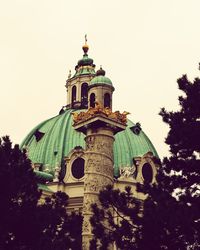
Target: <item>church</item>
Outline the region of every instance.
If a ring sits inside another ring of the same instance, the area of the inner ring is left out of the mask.
[[[69,197],[69,204],[68,209],[82,212],[84,218],[82,231],[83,243],[83,249],[89,249],[89,242],[92,237],[90,221],[91,213],[90,206],[93,202],[98,204],[98,197],[99,191],[108,185],[114,185],[114,187],[123,190],[125,186],[131,186],[133,194],[140,199],[144,199],[144,196],[136,191],[136,184],[146,181],[150,183],[155,181],[156,172],[158,167],[157,163],[158,155],[152,143],[142,129],[140,123],[134,123],[127,118],[128,112],[121,113],[113,109],[112,104],[112,95],[115,90],[113,82],[106,75],[105,70],[101,67],[96,71],[94,61],[88,55],[89,47],[86,40],[82,48],[84,53],[82,58],[78,61],[74,72],[70,72],[66,81],[67,102],[58,113],[59,114],[42,122],[30,131],[21,144],[21,148],[25,148],[32,163],[36,175],[41,179],[43,184],[38,184],[45,197],[55,192],[60,191],[67,193]]]

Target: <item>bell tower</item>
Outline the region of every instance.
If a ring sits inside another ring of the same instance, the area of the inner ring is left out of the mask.
[[[82,132],[86,135],[85,139],[86,143],[85,156],[85,163],[84,176],[85,174],[84,184],[83,213],[82,242],[83,242],[82,249],[89,250],[90,241],[93,237],[92,232],[92,227],[90,223],[90,219],[92,215],[91,206],[94,203],[99,204],[98,197],[99,192],[107,185],[113,185],[114,181],[114,175],[113,171],[114,167],[113,146],[114,140],[114,135],[119,132],[125,130],[126,126],[126,117],[127,113],[112,112],[112,95],[114,88],[109,78],[105,77],[105,71],[101,68],[97,73],[90,83],[88,92],[89,106],[86,112],[74,113],[74,125],[75,130]],[[109,95],[108,99],[105,98]]]
[[[68,78],[66,82],[67,96],[67,105],[65,105],[69,108],[76,109],[87,108],[88,106],[88,87],[90,82],[95,75],[95,66],[93,63],[93,59],[89,58],[88,55],[89,45],[88,47],[86,35],[85,38],[85,43],[82,47],[84,53],[82,59],[80,59],[75,67],[75,74],[71,76],[71,70],[69,73]]]

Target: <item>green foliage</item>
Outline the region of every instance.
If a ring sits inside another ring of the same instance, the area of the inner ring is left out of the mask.
[[[0,206],[0,249],[9,250],[52,250],[81,249],[81,233],[82,215],[73,213],[69,215],[66,212],[66,207],[68,203],[68,197],[65,193],[59,192],[55,193],[52,197],[46,198],[43,204],[38,203],[42,193],[38,189],[37,180],[30,163],[26,156],[26,152],[21,152],[17,144],[13,147],[8,137],[4,137],[0,142],[0,195],[1,199]]]

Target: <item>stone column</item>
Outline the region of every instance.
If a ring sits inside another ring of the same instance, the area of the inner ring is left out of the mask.
[[[83,243],[83,250],[88,250],[89,248],[90,241],[92,238],[92,228],[90,223],[90,219],[92,215],[91,204],[95,203],[99,203],[98,199],[99,191],[104,187],[108,185],[113,185],[113,145],[114,139],[113,130],[110,128],[99,127],[101,128],[95,129],[89,128],[87,131],[85,140],[86,142],[86,150],[85,154],[86,158],[85,169],[84,194],[83,207],[83,218],[84,216],[82,233],[83,239],[82,237]]]
[[[113,113],[111,109],[103,108],[99,105],[97,105],[93,108],[89,108],[86,112],[73,113],[74,126],[75,130],[82,132],[86,135],[85,139],[86,143],[85,160],[85,173],[84,188],[83,211],[83,218],[82,238],[83,242],[82,249],[85,250],[89,250],[90,241],[93,237],[92,232],[92,228],[90,223],[90,219],[92,215],[91,204],[96,203],[98,204],[98,196],[101,189],[110,184],[111,186],[113,183],[113,152],[114,134],[119,132],[125,130],[127,121],[126,117],[126,113],[119,114],[119,111]]]

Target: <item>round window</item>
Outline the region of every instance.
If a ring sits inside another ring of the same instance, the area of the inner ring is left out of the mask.
[[[149,163],[145,163],[142,168],[142,174],[145,182],[150,183],[152,182],[153,177],[153,173],[151,165]]]
[[[71,171],[74,178],[79,179],[83,177],[84,175],[84,161],[85,163],[84,159],[81,158],[77,158],[72,164]]]

